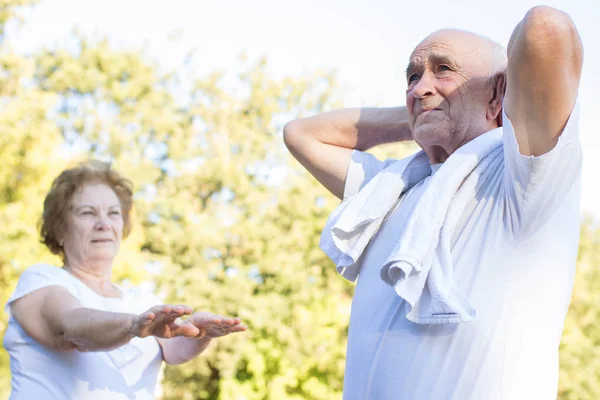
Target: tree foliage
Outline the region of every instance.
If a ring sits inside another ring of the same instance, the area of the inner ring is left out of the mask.
[[[583,220],[580,238],[577,272],[570,308],[567,317],[560,349],[561,371],[559,389],[559,399],[564,400],[575,400],[600,398],[600,326],[598,322],[600,318],[600,256],[600,230],[593,218],[587,217]]]
[[[245,64],[233,84],[220,72],[193,81],[180,73],[165,72],[143,53],[119,50],[106,41],[74,37],[72,47],[46,49],[30,56],[17,53],[3,35],[6,22],[18,15],[18,8],[34,2],[0,0],[0,156],[4,163],[0,173],[0,259],[0,299],[5,303],[23,269],[36,262],[60,263],[39,244],[37,225],[44,197],[54,177],[65,167],[88,157],[109,160],[136,184],[134,228],[115,264],[115,277],[124,284],[149,284],[167,301],[188,304],[197,309],[242,317],[249,326],[249,332],[217,340],[205,354],[188,364],[166,367],[162,386],[164,399],[339,399],[341,393],[349,310],[353,287],[339,277],[318,246],[320,232],[336,201],[294,162],[284,149],[281,138],[282,124],[293,117],[317,113],[335,107],[335,77],[330,73],[316,73],[312,76],[273,78],[264,59]],[[580,270],[562,349],[561,399],[599,398],[598,331],[595,322],[599,314],[598,233],[587,223],[582,233]],[[0,397],[5,398],[10,385],[6,352],[0,356]],[[378,149],[379,155],[405,155],[406,145]],[[0,330],[5,331],[7,315],[0,314]]]

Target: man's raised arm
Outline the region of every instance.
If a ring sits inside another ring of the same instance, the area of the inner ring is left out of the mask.
[[[403,141],[412,140],[406,107],[396,107],[392,108],[354,108],[344,109],[323,113],[318,115],[289,122],[284,128],[284,142],[294,157],[324,186],[337,197],[342,200],[346,177],[351,155],[353,149],[366,150],[381,144]]]
[[[505,111],[514,128],[520,154],[538,156],[546,153],[553,149],[570,115],[578,92],[583,60],[583,49],[581,41],[573,22],[566,13],[546,6],[540,6],[531,8],[513,32],[508,45],[507,87],[505,104]]]

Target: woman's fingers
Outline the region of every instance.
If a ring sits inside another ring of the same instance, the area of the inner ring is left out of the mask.
[[[198,330],[201,332],[195,337],[199,338],[203,337],[207,335],[207,330],[203,328]]]
[[[206,312],[197,312],[185,323],[180,323],[177,319],[181,317],[192,313],[192,309],[184,305],[170,305],[169,304],[154,307],[148,311],[148,329],[161,336],[163,335],[161,331],[165,329],[169,332],[168,336],[202,337],[207,335],[213,337],[223,336],[231,333],[240,332],[247,330],[247,326],[242,324],[242,320],[237,317],[234,318],[221,316]]]
[[[191,315],[191,314],[193,311],[191,307],[185,306],[180,306],[183,308],[183,312],[182,315]]]
[[[151,308],[145,313],[140,316],[139,323],[151,332],[152,332],[160,326],[165,325],[174,324],[176,319],[185,315],[191,314],[192,310],[190,307],[183,305],[171,305],[167,304],[156,306]],[[173,325],[173,327],[169,327],[171,330],[175,327],[180,325]],[[188,328],[184,328],[188,331]]]
[[[191,307],[183,305],[174,305],[176,306],[171,306],[174,312],[175,312],[180,315],[188,315],[192,313],[192,311]]]
[[[146,315],[145,315],[142,321],[142,325],[149,325],[153,322],[155,318],[155,314],[152,312],[150,312]]]
[[[237,325],[241,323],[241,319],[236,317],[237,318],[225,317],[208,313],[197,313],[193,315],[194,322],[198,325],[203,325],[207,324],[218,325],[223,325],[230,326]]]
[[[167,304],[153,307],[143,314],[138,317],[138,332],[141,337],[152,335],[165,338],[179,336],[200,338],[206,336],[215,338],[237,332],[242,332],[248,330],[247,326],[243,324],[241,319],[237,317],[234,318],[221,316],[206,312],[198,312],[193,314],[187,321],[182,323],[178,320],[180,317],[192,314],[192,309],[185,305],[173,305]]]
[[[172,328],[172,332],[174,336],[195,337],[196,337],[201,333],[200,329],[191,324],[183,323],[185,324],[181,324],[173,323],[175,324]]]
[[[206,324],[205,327],[208,335],[215,337],[223,336],[231,333],[242,332],[247,330],[247,326],[242,324],[228,324],[217,323],[213,324]]]
[[[157,306],[158,310],[154,313],[157,314],[156,319],[162,322],[166,320],[173,320],[184,315],[188,315],[191,314],[192,310],[190,307],[182,305],[175,305],[177,306],[169,305]]]

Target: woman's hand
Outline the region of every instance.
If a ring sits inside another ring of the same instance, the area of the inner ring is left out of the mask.
[[[162,349],[163,359],[169,364],[179,364],[184,363],[196,357],[204,351],[214,338],[220,337],[232,333],[246,331],[247,327],[241,323],[241,319],[237,318],[230,318],[221,316],[206,312],[194,312],[179,328],[187,327],[186,334],[172,340],[157,339]],[[195,339],[191,340],[183,337],[190,337],[188,334],[193,332]]]
[[[231,333],[246,331],[247,330],[247,326],[243,324],[240,318],[233,318],[225,317],[206,312],[196,312],[190,316],[190,318],[185,322],[198,330],[197,338],[207,337],[210,338],[215,338],[227,335]]]
[[[167,339],[179,336],[190,337],[196,337],[202,333],[199,328],[192,324],[177,321],[178,318],[192,313],[192,309],[184,305],[159,305],[151,308],[146,312],[135,317],[131,330],[131,334],[137,337],[143,338],[149,336],[154,336]]]

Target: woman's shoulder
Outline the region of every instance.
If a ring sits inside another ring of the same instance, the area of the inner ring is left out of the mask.
[[[37,263],[39,264],[34,264],[28,267],[20,273],[19,281],[46,281],[49,283],[67,285],[72,284],[71,275],[62,268],[54,265],[43,263]]]
[[[63,268],[51,264],[43,263],[38,263],[30,266],[23,271],[22,274],[38,274],[52,276],[60,277],[64,277],[69,276],[67,272],[63,270]]]
[[[69,274],[61,268],[48,264],[39,263],[41,264],[35,264],[27,268],[21,273],[15,289],[12,295],[7,302],[7,306],[14,301],[42,288],[50,286],[60,286],[65,288],[72,293],[77,293],[73,283],[69,278]]]

